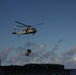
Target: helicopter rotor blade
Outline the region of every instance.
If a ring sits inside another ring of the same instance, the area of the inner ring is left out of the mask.
[[[33,27],[31,26],[16,26],[19,27]]]
[[[19,27],[26,27],[24,26],[16,26]]]
[[[17,21],[14,21],[17,23],[22,25],[27,26],[27,25]]]
[[[40,24],[36,24],[33,26],[41,25],[45,24],[43,23],[38,23]]]
[[[32,27],[29,25],[27,25],[23,23],[16,21],[15,22],[24,26],[25,27]]]
[[[39,23],[41,24],[37,24],[39,25],[43,25],[45,23]]]

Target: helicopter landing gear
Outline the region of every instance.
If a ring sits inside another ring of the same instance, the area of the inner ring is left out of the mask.
[[[34,36],[34,33],[33,34]]]

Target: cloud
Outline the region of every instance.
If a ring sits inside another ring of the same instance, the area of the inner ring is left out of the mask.
[[[7,48],[7,49],[2,50],[1,54],[0,54],[2,58],[2,63],[3,65],[10,65],[10,64],[14,64],[14,65],[22,65],[22,64],[25,64],[30,62],[39,62],[40,59],[39,58],[40,58],[40,55],[42,54],[45,48],[45,45],[44,44],[39,45],[36,50],[32,50],[32,53],[28,57],[25,56],[25,51],[26,51],[26,48],[25,47],[21,47],[21,46],[16,48]],[[35,45],[37,46],[36,44],[34,44],[34,47]],[[31,43],[32,44],[32,43]],[[32,45],[31,46],[32,46]],[[1,54],[2,54],[2,55]]]
[[[76,55],[75,57],[76,53],[76,46],[72,47],[67,51],[63,53],[62,52],[59,56],[58,53],[56,51],[58,50],[59,46],[59,45],[55,46],[51,49],[51,50],[46,52],[43,56],[47,63],[50,63],[61,64],[65,65],[65,68],[72,68],[70,69],[75,68],[76,68]],[[54,51],[54,49],[55,49],[55,50]],[[46,60],[47,59],[49,60]]]
[[[55,45],[52,49],[51,51],[53,52],[57,50],[59,46],[60,45]]]
[[[64,40],[65,39],[61,38],[58,40],[58,43],[62,43]]]
[[[17,65],[21,64],[19,65],[31,62],[38,62],[42,63],[45,62],[45,59],[47,63],[50,61],[47,60],[48,58],[53,60],[53,57],[57,57],[56,56],[55,50],[56,51],[58,49],[59,45],[55,45],[51,50],[52,51],[46,51],[45,53],[45,48],[46,46],[44,44],[38,45],[36,43],[28,42],[28,44],[27,42],[23,48],[22,46],[15,48],[7,48],[1,51],[3,52],[1,52],[2,56],[1,54],[2,60],[2,64],[8,64],[6,65],[11,64],[17,64]],[[28,49],[25,47],[29,46],[32,50],[32,53],[28,56],[30,57],[26,57],[25,55],[25,51]],[[50,57],[51,54],[51,59]],[[55,59],[56,58],[54,58],[54,59]]]
[[[7,48],[5,49],[0,52],[1,60],[2,63],[5,61],[13,49],[14,48]]]
[[[76,46],[72,47],[69,51],[63,53],[64,56],[72,56],[76,54]]]
[[[45,45],[44,44],[40,44],[42,45],[39,45],[35,51],[32,51],[34,52],[30,55],[33,57],[36,57],[41,56],[45,49]]]
[[[19,53],[17,53],[13,56],[11,56],[7,62],[5,62],[10,64],[11,64],[11,63],[15,65],[19,65],[23,64],[21,60],[22,60],[22,54],[18,52]],[[21,62],[21,63],[20,64],[20,62]]]
[[[2,58],[2,65],[13,65],[11,64],[16,65],[22,65],[30,63],[42,63],[57,64],[61,64],[65,65],[66,68],[76,68],[76,55],[75,57],[76,50],[76,46],[72,47],[67,51],[63,53],[59,54],[57,52],[60,46],[59,43],[57,44],[52,48],[48,50],[46,50],[46,45],[43,44],[39,45],[38,45],[34,43],[30,43],[30,47],[33,48],[32,51],[29,56],[25,56],[25,51],[27,50],[25,45],[23,48],[22,46],[15,48],[7,48],[3,50],[2,51],[0,54]]]
[[[47,58],[51,56],[54,56],[56,53],[57,48],[58,50],[59,45],[55,45],[52,49],[48,51],[44,54],[42,55]]]
[[[76,59],[75,61],[76,56],[75,58],[76,52],[76,46],[71,47],[68,51],[67,51],[63,53],[61,53],[61,56],[59,60],[61,60],[59,61],[67,67],[65,68],[76,68]]]
[[[76,61],[76,57],[74,57],[73,60]]]
[[[65,68],[69,68],[73,69],[76,68],[76,60],[74,58],[76,57],[69,57],[71,58],[64,57],[66,58],[65,60],[63,56],[60,61],[61,61],[61,63],[65,65]]]

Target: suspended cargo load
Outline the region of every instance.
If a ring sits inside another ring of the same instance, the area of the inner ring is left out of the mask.
[[[32,52],[31,51],[29,48],[27,51],[26,49],[25,56],[30,56],[28,55]]]

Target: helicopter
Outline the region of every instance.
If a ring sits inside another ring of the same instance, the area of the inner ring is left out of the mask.
[[[23,26],[16,26],[19,27],[24,27],[24,29],[20,32],[18,32],[16,27],[15,27],[13,32],[11,33],[13,34],[17,34],[18,36],[24,34],[33,34],[33,35],[37,32],[36,28],[32,27],[31,25],[27,25],[23,23],[16,21],[15,22],[21,25]],[[37,25],[42,25],[44,23],[41,23]]]

